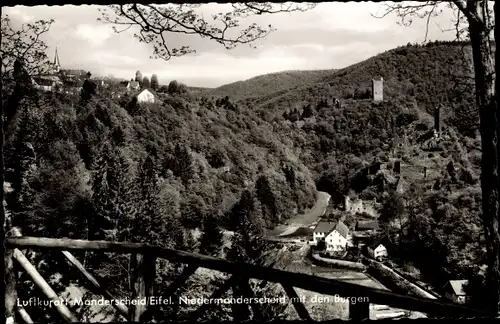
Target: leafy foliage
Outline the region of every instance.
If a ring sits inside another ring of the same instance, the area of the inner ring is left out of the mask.
[[[142,83],[143,79],[143,77],[142,73],[138,70],[139,71],[136,71],[135,81],[140,82],[138,83]]]
[[[156,91],[157,90],[159,89],[159,85],[158,76],[155,74],[154,73],[151,77],[151,88]]]
[[[320,70],[316,71],[289,71],[266,74],[242,81],[239,81],[218,87],[214,89],[210,89],[203,91],[203,95],[208,96],[222,97],[229,96],[233,99],[243,100],[249,98],[257,98],[268,95],[275,94],[282,91],[289,91],[295,88],[316,83],[328,75],[332,74],[335,70]]]
[[[145,75],[142,81],[142,87],[147,89],[148,88],[152,87],[151,86],[151,84],[149,78],[146,76]]]
[[[231,248],[227,256],[228,260],[235,262],[260,263],[264,260],[261,259],[265,248],[265,243],[263,239],[263,233],[265,224],[262,215],[261,206],[251,191],[245,190],[242,194],[238,202],[231,211],[230,216],[230,224],[236,229]]]
[[[217,223],[217,219],[212,216],[208,216],[203,219],[203,233],[200,242],[200,253],[208,255],[217,255],[221,248],[223,241],[223,236],[222,232]]]
[[[50,71],[52,67],[46,54],[47,46],[39,37],[48,32],[54,20],[47,21],[41,20],[21,26],[20,29],[12,26],[12,23],[8,15],[1,16],[1,29],[2,41],[0,51],[2,59],[2,79],[5,81],[13,71],[15,61],[18,60],[22,65],[27,74],[31,76],[36,76],[41,75]]]
[[[205,96],[195,100],[175,81],[170,82],[163,103],[130,106],[128,98],[119,104],[96,90],[83,99],[27,90],[17,102],[18,108],[11,114],[6,141],[6,175],[14,190],[8,194],[7,201],[15,223],[24,227],[26,235],[79,238],[101,238],[119,241],[145,242],[191,251],[199,250],[212,255],[223,254],[223,230],[234,232],[226,257],[236,262],[263,263],[267,247],[262,237],[265,230],[309,208],[315,200],[315,183],[331,192],[335,202],[341,202],[344,195],[358,196],[367,199],[376,198],[382,205],[383,237],[394,256],[412,264],[421,271],[423,277],[438,283],[451,278],[469,278],[485,257],[481,249],[482,229],[479,219],[481,210],[478,180],[480,161],[479,142],[458,117],[461,110],[470,107],[471,93],[449,82],[457,75],[468,73],[454,62],[463,53],[461,44],[437,44],[412,46],[387,52],[361,63],[324,76],[322,80],[293,90],[282,90],[272,95],[238,102],[228,96],[210,99]],[[127,292],[127,260],[112,256],[86,256],[96,272],[110,283],[118,296]],[[365,99],[370,79],[377,73],[384,74],[386,101],[377,104]],[[444,104],[444,128],[438,140],[432,136],[432,110],[436,101]],[[416,167],[421,160],[433,161],[433,181],[406,174],[408,167]],[[163,264],[158,277],[169,283],[182,268]],[[407,193],[394,193],[397,177],[415,184]],[[405,162],[400,173],[393,172],[394,161]],[[434,74],[435,61],[443,71],[438,79]],[[202,236],[194,240],[192,232],[201,228]],[[439,97],[435,96],[434,86],[444,89]],[[340,98],[342,106],[333,104]]]

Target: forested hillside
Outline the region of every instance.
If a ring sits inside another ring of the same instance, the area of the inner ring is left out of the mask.
[[[260,240],[265,230],[313,205],[316,197],[314,181],[309,171],[293,153],[292,148],[284,145],[273,135],[272,126],[249,111],[243,111],[228,101],[190,103],[188,94],[169,95],[163,103],[144,105],[121,100],[122,106],[105,95],[85,86],[80,99],[63,95],[38,92],[27,85],[18,85],[7,103],[6,159],[7,179],[12,189],[7,196],[7,209],[15,226],[21,226],[24,235],[141,242],[208,254],[226,256],[233,259],[257,262],[264,251],[264,243]],[[121,295],[127,292],[123,275],[116,266],[127,267],[126,261],[107,256],[86,254],[83,259]],[[223,250],[222,229],[234,231],[231,251]],[[40,255],[34,262],[39,263],[43,259],[51,265],[48,269],[57,269],[52,258]],[[200,238],[192,230],[196,228],[204,233]],[[167,277],[174,275],[164,268]]]
[[[320,82],[288,91],[282,91],[254,100],[244,101],[249,109],[255,109],[262,118],[274,124],[276,136],[280,136],[282,142],[293,147],[302,162],[309,167],[322,190],[327,190],[341,207],[344,195],[371,201],[375,199],[383,207],[380,211],[384,232],[382,239],[402,265],[406,264],[413,274],[439,286],[451,279],[469,279],[480,284],[484,274],[485,253],[482,247],[483,229],[481,222],[481,199],[479,183],[481,156],[478,132],[478,113],[474,109],[474,90],[471,76],[468,48],[465,44],[436,42],[421,46],[413,45],[394,49],[324,77]],[[371,102],[371,79],[384,77],[384,102]],[[440,128],[434,136],[434,110],[440,107]],[[402,165],[400,173],[393,170],[396,160]],[[334,98],[340,99],[340,106],[334,105]],[[381,164],[385,170],[379,170]]]
[[[263,96],[267,96],[279,91],[285,91],[293,89],[297,87],[316,83],[323,78],[333,73],[336,70],[312,70],[310,71],[287,71],[267,74],[251,78],[243,81],[239,81],[212,89],[207,90],[204,94],[208,96],[222,97],[226,96],[230,96],[233,100],[237,100],[249,98],[259,98]]]
[[[477,118],[471,118],[470,109],[473,99],[473,82],[470,57],[470,47],[463,43],[451,42],[434,42],[423,45],[413,45],[403,46],[383,53],[364,61],[326,75],[320,80],[314,84],[305,84],[295,89],[287,91],[283,90],[252,100],[247,101],[250,105],[266,113],[268,119],[276,116],[281,117],[284,110],[301,109],[306,103],[317,104],[321,98],[335,97],[341,99],[371,99],[371,80],[384,77],[384,101],[401,101],[416,100],[421,111],[432,113],[434,107],[441,103],[445,108],[442,113],[464,132],[477,128]]]
[[[7,197],[7,209],[14,225],[22,225],[25,235],[142,242],[226,257],[231,260],[261,263],[267,248],[261,238],[265,230],[312,206],[315,201],[315,181],[334,196],[333,202],[341,202],[344,195],[380,202],[386,243],[403,261],[419,269],[434,282],[477,274],[483,257],[481,242],[479,178],[480,148],[476,135],[477,115],[471,110],[473,99],[464,43],[432,43],[425,46],[400,47],[339,71],[286,72],[263,76],[211,90],[201,90],[196,93],[169,93],[158,104],[138,104],[126,97],[117,101],[87,85],[79,97],[37,92],[26,84],[18,84],[4,101],[6,109],[6,177],[12,188]],[[80,257],[114,287],[118,295],[127,293],[126,276],[127,261],[110,256],[85,254]],[[371,102],[370,79],[384,77],[384,102]],[[441,106],[442,126],[438,140],[433,135],[433,108]],[[181,268],[170,264],[161,268],[161,282],[169,282]],[[368,172],[368,166],[383,162],[387,171]],[[404,162],[400,176],[392,170],[395,160]],[[230,245],[223,239],[222,228],[233,233]],[[57,259],[38,255],[38,261],[58,263]],[[420,172],[425,165],[432,176],[423,180]],[[398,177],[410,184],[397,191]],[[432,269],[426,267],[428,259],[433,259]],[[334,105],[333,98],[340,98],[340,106]]]

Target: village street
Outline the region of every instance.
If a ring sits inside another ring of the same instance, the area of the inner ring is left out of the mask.
[[[288,251],[292,256],[292,263],[287,268],[287,270],[305,273],[323,277],[357,284],[378,289],[389,290],[374,278],[364,271],[351,270],[319,265],[313,263],[310,254],[309,235],[312,230],[310,227],[318,223],[319,218],[324,216],[330,200],[330,195],[325,192],[318,191],[317,200],[315,204],[310,210],[291,219],[285,224],[280,225],[268,233],[267,237],[270,241],[286,243]],[[422,318],[423,314],[415,312],[409,312],[404,310],[387,307],[389,306],[370,304],[370,319],[378,319],[399,317],[416,318]],[[314,305],[306,305],[306,307],[314,307]],[[303,294],[307,292],[301,290]]]

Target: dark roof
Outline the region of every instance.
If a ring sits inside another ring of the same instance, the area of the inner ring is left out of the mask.
[[[314,232],[319,233],[328,233],[334,229],[335,225],[335,223],[331,222],[320,221],[316,226],[314,230]]]
[[[60,71],[64,73],[65,74],[69,75],[82,76],[86,74],[87,72],[87,71],[76,69],[61,69]]]
[[[373,230],[378,228],[378,221],[374,220],[370,220],[366,221],[358,221],[356,224],[356,230]]]
[[[343,222],[339,221],[336,226],[335,229],[341,236],[347,239],[348,233],[349,233],[349,229],[348,228]]]
[[[53,82],[53,81],[45,79],[35,79],[36,84],[40,86],[52,86]]]
[[[43,76],[39,76],[37,79],[41,80],[45,80],[53,82],[61,83],[61,79],[57,76],[51,75],[45,75]]]

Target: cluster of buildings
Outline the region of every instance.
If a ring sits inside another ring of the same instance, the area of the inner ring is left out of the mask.
[[[309,242],[309,244],[318,248],[324,243],[324,252],[332,254],[338,254],[346,251],[350,248],[356,248],[362,251],[367,255],[374,259],[381,261],[388,257],[388,253],[386,247],[380,243],[367,243],[367,242],[373,233],[378,230],[378,223],[376,220],[364,221],[358,221],[354,231],[350,233],[349,228],[341,221],[335,222],[320,220],[313,230],[312,238]]]
[[[151,89],[143,88],[141,90],[141,86],[139,82],[132,79],[133,80],[127,81],[123,81],[119,83],[119,88],[111,93],[112,97],[116,98],[120,98],[126,94],[130,95],[136,98],[138,103],[153,103],[158,102],[159,99],[155,92]]]
[[[354,229],[351,234],[349,229],[342,221],[332,222],[325,220],[320,220],[314,228],[309,244],[320,250],[324,243],[324,253],[332,255],[339,255],[346,251],[350,248],[357,249],[367,256],[378,261],[385,261],[388,257],[388,252],[385,246],[379,242],[375,241],[369,242],[373,234],[379,230],[379,225],[377,220],[363,220],[357,221]],[[450,280],[443,288],[444,296],[448,299],[456,303],[463,304],[467,302],[467,295],[464,288],[468,283],[468,280]]]
[[[61,69],[58,53],[56,48],[53,64],[54,64],[53,70],[48,74],[32,78],[32,83],[35,88],[44,91],[53,91],[69,93],[78,93],[82,88],[84,80],[89,77],[88,73],[83,70]]]
[[[61,92],[69,94],[78,94],[82,89],[83,83],[88,79],[95,83],[98,89],[107,89],[111,88],[111,96],[115,98],[119,98],[127,93],[137,98],[137,102],[142,103],[152,103],[156,102],[158,98],[151,89],[141,89],[140,83],[134,80],[128,81],[115,82],[109,78],[91,78],[91,73],[83,70],[73,69],[62,69],[58,53],[56,48],[53,63],[53,70],[48,74],[32,78],[32,83],[35,88],[43,91],[52,92]]]

